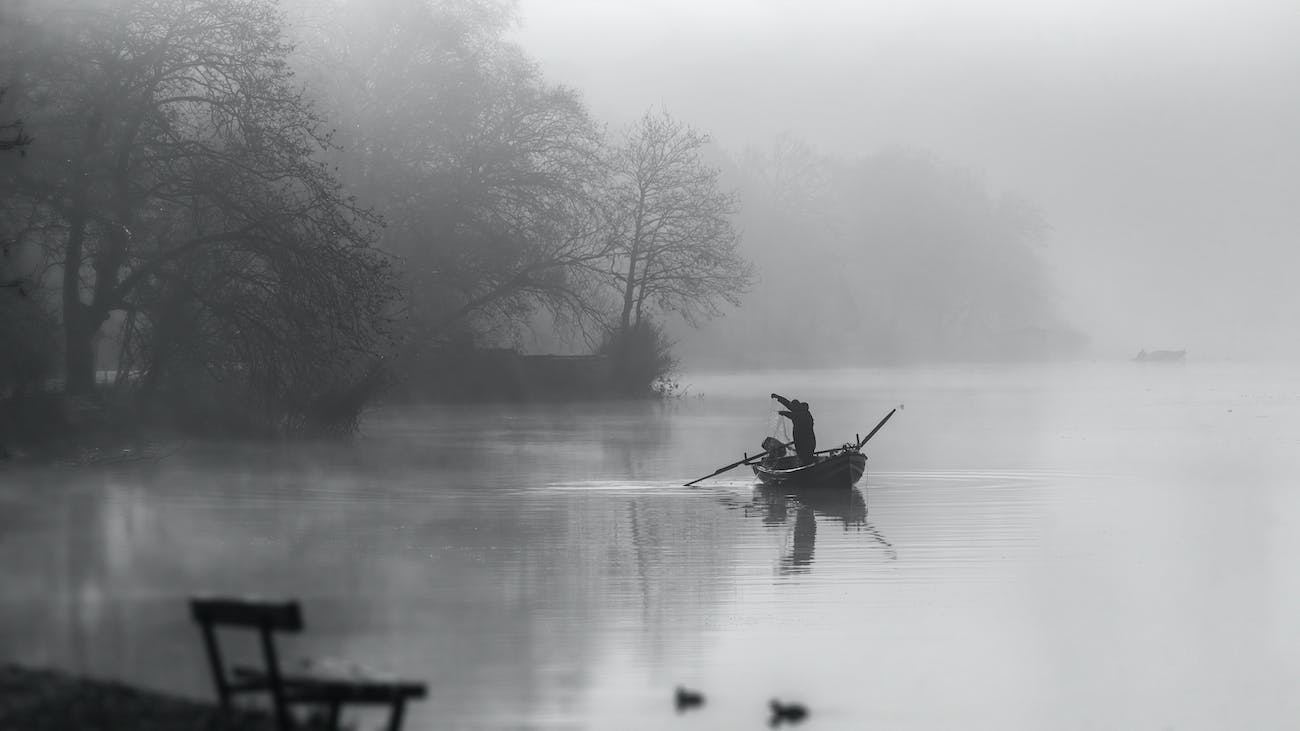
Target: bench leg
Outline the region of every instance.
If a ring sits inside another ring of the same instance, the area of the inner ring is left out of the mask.
[[[399,697],[393,700],[389,718],[388,731],[400,731],[403,721],[406,699],[403,697]]]
[[[341,704],[338,700],[332,701],[328,704],[327,719],[327,724],[326,728],[330,731],[338,731],[341,718]]]

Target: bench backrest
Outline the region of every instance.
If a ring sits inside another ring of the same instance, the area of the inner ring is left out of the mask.
[[[297,632],[303,629],[301,610],[298,601],[277,601],[257,599],[223,598],[205,598],[195,597],[190,600],[192,616],[200,625],[233,626],[252,628],[264,628],[275,631]]]
[[[282,731],[287,731],[293,727],[286,703],[281,671],[273,637],[274,632],[300,632],[303,628],[302,613],[297,601],[278,601],[248,598],[196,597],[190,599],[191,614],[200,627],[220,705],[229,709],[232,695],[244,693],[266,693],[270,694],[278,728]],[[239,681],[228,676],[216,631],[221,626],[255,630],[259,636],[262,653],[263,669],[260,677],[250,681]]]

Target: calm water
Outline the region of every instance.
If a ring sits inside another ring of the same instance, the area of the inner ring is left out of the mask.
[[[672,404],[393,407],[373,413],[357,443],[271,446],[195,444],[157,463],[0,473],[0,656],[207,698],[212,696],[197,634],[182,599],[195,591],[290,595],[304,600],[308,633],[285,643],[292,655],[344,656],[428,680],[433,697],[414,706],[409,728],[762,728],[771,696],[803,701],[814,713],[806,728],[951,729],[1283,729],[1300,724],[1300,530],[1300,376],[1286,369],[1190,363],[1184,366],[1095,365],[1032,369],[959,368],[686,376],[691,395]],[[772,390],[811,401],[823,448],[864,433],[893,406],[904,406],[868,446],[868,476],[853,493],[813,498],[763,492],[740,470],[687,489],[679,485],[755,449],[774,420]],[[678,717],[669,698],[679,682],[709,694],[705,708]]]

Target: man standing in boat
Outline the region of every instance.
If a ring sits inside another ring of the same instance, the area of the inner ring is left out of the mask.
[[[816,445],[816,440],[814,430],[814,420],[807,403],[797,400],[788,400],[773,392],[770,397],[777,400],[787,409],[779,412],[781,416],[791,419],[795,450],[800,460],[800,464],[809,464],[813,462]]]

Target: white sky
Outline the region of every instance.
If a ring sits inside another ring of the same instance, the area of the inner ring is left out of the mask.
[[[520,44],[540,62],[549,80],[581,89],[596,117],[617,126],[660,103],[732,150],[789,131],[831,153],[866,154],[895,144],[931,150],[952,163],[979,169],[996,190],[1015,190],[1041,205],[1055,230],[1050,254],[1068,313],[1106,349],[1187,348],[1210,359],[1300,353],[1300,296],[1291,290],[1300,261],[1300,3],[1295,0],[1126,0],[836,2],[831,0],[521,0]]]

